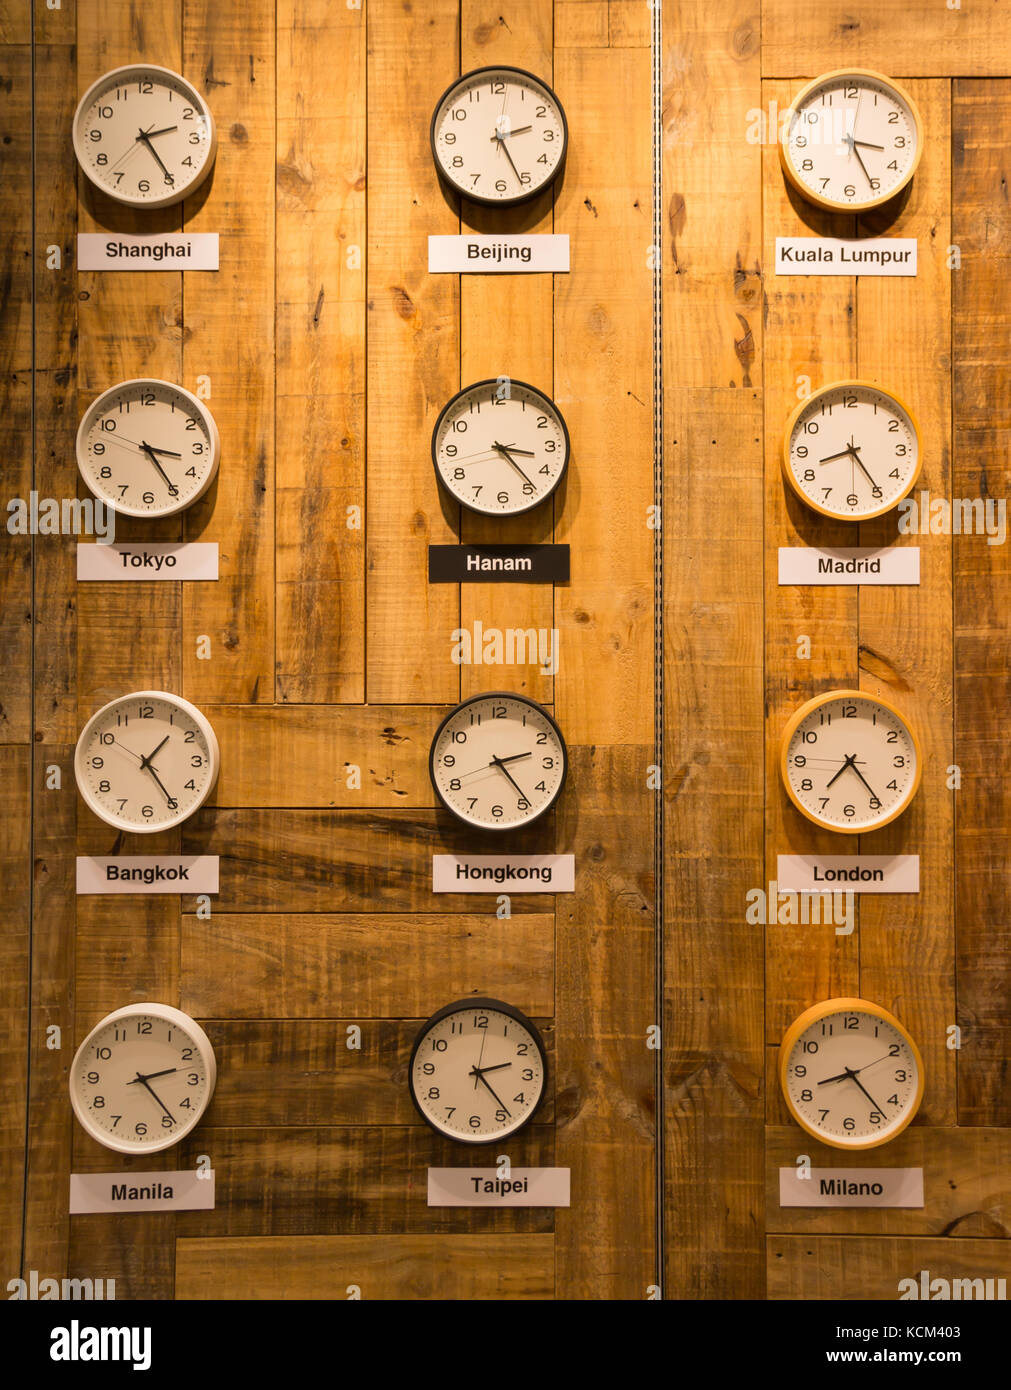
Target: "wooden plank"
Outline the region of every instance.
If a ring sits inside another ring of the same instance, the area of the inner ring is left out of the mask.
[[[1008,545],[991,544],[981,535],[954,536],[955,763],[961,768],[962,786],[956,795],[955,918],[957,964],[957,1020],[962,1030],[962,1048],[957,1054],[959,1124],[1011,1124],[1011,1097],[1007,1084],[1007,1058],[1011,1049],[1011,937],[1007,867],[1011,854],[1011,795],[1008,790],[1009,754],[1003,716],[1011,696],[1007,656],[1011,617],[1011,558]],[[953,274],[954,408],[955,450],[951,493],[958,498],[1006,499],[1011,493],[1011,376],[1008,331],[1011,320],[1007,283],[1011,246],[1011,228],[1004,197],[1005,138],[1011,100],[1005,83],[966,80],[955,83],[953,108],[954,166],[951,240],[962,250],[962,267]]]
[[[901,1296],[900,1280],[913,1279],[919,1288],[920,1270],[927,1270],[931,1279],[1007,1279],[1008,1257],[1006,1240],[895,1238],[883,1236],[872,1241],[850,1236],[770,1236],[768,1266],[770,1299],[809,1300],[894,1300]],[[971,1291],[960,1296],[973,1297]]]
[[[443,813],[379,809],[373,812],[298,810],[201,811],[183,827],[183,852],[219,854],[221,879],[216,912],[423,912],[432,910],[432,854],[475,852],[473,836]],[[496,913],[498,893],[440,894],[436,902],[440,912]],[[509,836],[509,853],[542,853],[544,844],[554,843],[550,820]],[[545,899],[537,895],[511,895],[511,912],[543,912]],[[108,853],[98,847],[88,853]]]
[[[946,773],[953,760],[951,538],[901,536],[894,511],[859,527],[859,545],[920,544],[920,586],[866,586],[859,593],[860,689],[892,699],[916,729],[921,740],[925,772],[914,805],[894,824],[858,840],[861,853],[919,853],[922,891],[899,903],[887,895],[867,895],[860,906],[860,994],[893,1009],[915,1036],[922,1051],[927,1083],[919,1124],[954,1124],[956,1053],[947,1046],[947,1027],[955,1017],[952,909],[954,882],[953,800]],[[950,83],[914,82],[908,85],[930,135],[909,196],[895,212],[861,218],[863,232],[916,238],[919,248],[917,278],[866,277],[857,282],[858,376],[878,381],[911,403],[918,420],[925,457],[916,491],[944,497],[950,493],[951,425],[951,274],[947,262],[950,239]]]
[[[554,0],[554,42],[556,50],[590,47],[597,48],[607,47],[609,35],[609,9],[608,0]]]
[[[0,297],[0,374],[6,432],[5,469],[6,499],[22,499],[25,510],[33,487],[33,317],[32,54],[30,46],[5,37],[6,46],[0,52],[0,135],[4,148],[3,177],[0,187],[0,255],[4,269],[3,293]],[[5,533],[4,564],[0,573],[0,641],[5,658],[0,681],[0,742],[29,744],[32,737],[31,709],[32,581],[33,540],[25,521],[25,534]],[[8,13],[0,15],[0,36],[17,31],[19,15]],[[15,520],[5,508],[5,528]]]
[[[197,1017],[258,1018],[268,1006],[272,1018],[426,1017],[447,1002],[473,993],[506,999],[530,1015],[549,1015],[553,1007],[553,921],[550,914],[527,915],[505,925],[493,915],[412,916],[256,914],[232,915],[216,912],[209,921],[185,916],[182,943],[182,1007]],[[509,941],[509,952],[503,952],[503,936]]]
[[[74,876],[76,793],[72,779],[73,745],[37,744],[34,771],[35,814],[32,818],[33,899],[31,950],[31,1054],[29,1112],[30,1143],[27,1151],[25,1217],[25,1267],[55,1275],[66,1270],[69,1229],[66,1196],[74,1120],[67,1099],[67,1075],[74,1048],[76,890]],[[57,790],[47,785],[52,767],[60,767],[62,786]],[[58,1046],[54,1046],[53,1027],[59,1030]]]
[[[677,37],[678,64],[665,67],[663,96],[664,482],[663,554],[665,611],[664,806],[664,1146],[665,1296],[671,1298],[761,1297],[764,1291],[762,1235],[762,937],[743,926],[746,892],[763,879],[762,828],[763,695],[762,682],[762,424],[761,413],[760,150],[741,139],[745,108],[759,104],[760,86],[750,10],[741,3],[719,10],[695,0],[679,0],[664,7],[664,32]]]
[[[7,48],[30,44],[32,35],[32,0],[3,0],[0,4],[0,46]]]
[[[213,176],[184,204],[186,231],[219,233],[219,272],[185,274],[184,383],[192,388],[199,375],[211,377],[210,406],[222,437],[219,478],[206,495],[183,515],[187,539],[215,539],[220,545],[220,576],[217,582],[189,583],[184,587],[182,629],[184,695],[196,702],[273,703],[274,687],[274,392],[264,388],[274,373],[275,35],[273,10],[235,0],[183,0],[184,68],[204,91],[218,125],[219,141]],[[210,660],[198,658],[197,638],[210,637]]]
[[[179,1144],[179,1166],[193,1168],[198,1154],[207,1152],[215,1169],[215,1211],[178,1214],[179,1237],[368,1234],[373,1238],[410,1232],[525,1232],[550,1230],[554,1214],[551,1208],[429,1208],[427,1204],[427,1167],[457,1166],[462,1161],[459,1143],[439,1136],[419,1120],[415,1126],[390,1126],[212,1129],[205,1126]],[[501,1147],[515,1166],[551,1166],[554,1161],[554,1139],[551,1125],[530,1125]]]
[[[884,1149],[849,1156],[809,1138],[795,1124],[768,1130],[767,1195],[766,1220],[768,1232],[863,1235],[871,1243],[881,1236],[930,1236],[1007,1240],[1011,1234],[1011,1130],[911,1126]],[[848,1168],[881,1167],[887,1152],[887,1167],[922,1167],[925,1199],[923,1208],[779,1208],[779,1167],[795,1168],[799,1146],[810,1156],[812,1167],[836,1171],[843,1162]]]
[[[381,96],[370,112],[368,151],[368,498],[367,548],[369,625],[366,694],[370,703],[453,702],[459,698],[459,668],[450,661],[451,634],[459,622],[458,586],[427,584],[427,545],[457,540],[456,516],[446,517],[429,461],[431,432],[441,406],[459,387],[459,292],[457,276],[427,274],[427,236],[458,233],[455,202],[442,192],[429,148],[428,113],[441,92],[458,74],[458,6],[455,0],[436,0],[409,11],[382,5],[368,9],[368,91]]]
[[[215,1053],[218,1074],[214,1097],[205,1120],[207,1128],[289,1126],[416,1125],[418,1116],[405,1081],[412,1045],[423,1019],[357,1018],[334,1019],[204,1020]],[[543,1127],[553,1120],[553,1028],[548,1020],[536,1020],[548,1054],[548,1091],[534,1122]],[[358,1048],[349,1048],[352,1027],[359,1029]],[[451,997],[448,992],[441,996],[440,1003]]]
[[[1003,0],[982,6],[967,3],[956,8],[926,0],[822,0],[814,7],[801,0],[764,0],[762,7],[762,71],[767,77],[807,76],[848,65],[885,71],[895,78],[960,75],[1005,77],[1011,65],[1011,14]]]
[[[649,48],[651,41],[651,6],[642,4],[640,0],[608,0],[608,41],[610,47],[632,47]]]
[[[20,3],[28,3],[34,12],[34,32],[37,45],[59,45],[70,49],[74,46],[76,37],[76,18],[77,0],[58,0],[58,8],[51,9],[47,0],[20,0]],[[19,3],[19,0],[7,0],[7,3]]]
[[[496,274],[460,276],[460,385],[504,375],[533,385],[553,395],[553,275]],[[463,0],[461,7],[461,70],[465,72],[493,61],[526,69],[552,84],[552,10],[540,0],[511,0],[506,7],[496,0]],[[467,584],[460,588],[461,626],[472,631],[477,619],[487,628],[550,630],[553,626],[554,595],[550,584]],[[468,544],[552,542],[554,510],[564,506],[564,486],[550,503],[515,518],[482,517],[460,508],[460,539]],[[472,229],[482,234],[551,233],[553,225],[553,191],[549,189],[536,199],[512,208],[484,208],[461,199],[461,230]],[[461,688],[463,697],[491,688],[513,691],[551,703],[553,679],[536,665],[499,665],[491,674],[482,666],[461,666]],[[494,35],[493,51],[489,46],[489,35]]]
[[[437,804],[427,768],[432,736],[446,710],[415,706],[354,708],[306,705],[271,708],[211,705],[202,707],[216,732],[221,749],[221,771],[214,798],[218,806],[355,807],[432,807]]]
[[[281,702],[342,703],[364,701],[364,525],[349,528],[349,507],[365,512],[365,172],[366,114],[364,9],[332,5],[326,0],[282,0],[277,13],[277,71],[276,404],[277,470],[276,515],[277,697]]]
[[[29,1040],[28,1035],[30,934],[31,930],[31,750],[28,746],[0,745],[0,779],[5,790],[0,810],[0,885],[5,905],[6,927],[0,938],[0,1017],[4,1018],[0,1039],[0,1062],[5,1080],[0,1097],[0,1268],[15,1276],[20,1272],[22,1259],[22,1215],[25,1196],[26,1128]]]
[[[551,1235],[478,1235],[386,1237],[381,1243],[368,1236],[310,1236],[297,1238],[189,1239],[178,1241],[176,1297],[182,1300],[216,1298],[226,1291],[229,1298],[274,1301],[289,1299],[330,1300],[351,1297],[398,1300],[549,1299],[553,1285],[553,1243]]]
[[[43,496],[74,498],[80,486],[75,453],[77,422],[78,293],[74,265],[78,209],[76,160],[68,134],[77,100],[76,56],[72,46],[64,42],[35,45],[36,104],[35,231],[37,252],[35,282],[35,464],[37,488]],[[75,741],[79,730],[76,696],[77,658],[76,536],[48,537],[35,548],[34,730],[36,739],[59,747]],[[48,270],[48,247],[60,247],[62,268]],[[44,12],[59,17],[64,11]]]
[[[558,513],[557,540],[571,544],[572,582],[555,590],[555,626],[559,629],[560,662],[555,681],[556,714],[570,746],[570,781],[558,813],[558,848],[576,855],[576,891],[556,901],[556,1044],[558,1059],[558,1159],[569,1168],[581,1203],[556,1215],[556,1297],[592,1299],[641,1298],[656,1281],[656,1055],[647,1045],[649,1026],[656,1022],[653,827],[655,793],[647,787],[647,769],[653,758],[654,533],[644,524],[652,497],[652,396],[651,275],[644,250],[651,239],[651,72],[646,50],[571,48],[555,51],[555,81],[574,135],[555,205],[555,231],[569,234],[573,273],[557,278],[555,304],[555,395],[578,451]]]

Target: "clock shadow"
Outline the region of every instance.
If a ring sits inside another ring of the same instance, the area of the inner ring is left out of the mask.
[[[879,207],[866,211],[853,211],[824,209],[807,200],[783,174],[783,181],[791,207],[798,219],[815,235],[862,240],[886,235],[901,217],[909,201],[915,177],[896,194]]]
[[[161,235],[186,231],[187,222],[201,211],[212,190],[216,168],[216,161],[198,188],[176,203],[157,208],[137,207],[120,203],[98,188],[79,169],[78,180],[80,204],[99,230],[114,235]],[[172,270],[173,266],[160,263],[151,267],[156,270]]]

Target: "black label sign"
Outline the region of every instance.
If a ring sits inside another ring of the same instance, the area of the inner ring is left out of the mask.
[[[567,583],[570,575],[569,545],[537,544],[524,545],[489,544],[485,545],[429,545],[429,583],[501,582],[550,583]]]

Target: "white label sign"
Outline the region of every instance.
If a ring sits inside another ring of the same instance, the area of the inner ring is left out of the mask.
[[[798,892],[919,893],[919,855],[861,855],[778,855],[777,876],[780,889]]]
[[[880,547],[863,547],[827,549],[812,547],[779,547],[779,585],[881,585],[885,584],[916,585],[920,584],[920,552],[917,546]]]
[[[806,1171],[797,1168],[780,1167],[780,1207],[892,1207],[923,1208],[923,1168],[849,1168],[827,1169],[812,1168]]]
[[[459,855],[441,854],[433,856],[433,892],[476,893],[562,893],[574,891],[574,855]]]
[[[123,1173],[71,1173],[69,1214],[108,1212],[148,1212],[178,1210],[213,1210],[215,1206],[215,1190],[214,1171],[168,1171],[160,1172],[135,1170]]]
[[[496,1168],[428,1168],[428,1206],[433,1207],[504,1206],[509,1207],[568,1207],[570,1203],[570,1170],[566,1168],[512,1168],[507,1178]]]
[[[77,549],[77,581],[142,580],[217,580],[219,576],[219,549],[217,543],[207,542],[186,543],[172,542],[119,542],[108,544],[79,543]]]
[[[508,273],[569,272],[569,234],[504,234],[499,236],[465,235],[429,235],[429,273]]]
[[[821,237],[776,237],[775,269],[777,275],[805,275],[915,276],[917,272],[917,242],[915,238],[844,239]]]
[[[79,271],[114,270],[122,271],[181,270],[219,270],[219,233],[167,233],[150,235],[97,233],[79,233],[77,239],[77,267]]]
[[[77,857],[76,892],[81,895],[120,893],[143,894],[166,894],[217,893],[219,882],[219,857],[215,855],[193,856],[141,856]]]

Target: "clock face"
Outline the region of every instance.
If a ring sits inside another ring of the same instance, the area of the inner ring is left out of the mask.
[[[799,404],[788,423],[784,443],[783,466],[786,479],[803,502],[822,514],[836,518],[862,520],[878,516],[896,506],[914,486],[922,465],[918,434],[911,412],[893,395],[865,381],[845,381],[826,386]]]
[[[445,807],[467,825],[490,830],[512,830],[535,821],[548,810],[561,792],[567,768],[567,754],[562,734],[552,717],[537,703],[515,694],[496,692],[471,697],[451,711],[438,727],[430,752],[430,773],[434,789]]]
[[[219,748],[212,728],[199,709],[180,697],[159,691],[140,691],[115,699],[94,714],[83,729],[75,752],[75,774],[79,791],[92,810],[108,824],[125,831],[152,832],[175,826],[199,809],[215,785],[219,764]]]
[[[812,699],[794,714],[783,735],[781,769],[787,792],[797,808],[813,822],[828,829],[853,833],[873,830],[889,823],[905,810],[918,787],[922,765],[917,739],[897,710],[886,701],[854,691],[836,691]]]
[[[483,514],[502,516],[523,513],[546,499],[559,484],[568,462],[569,440],[564,420],[554,403],[538,389],[506,377],[481,381],[456,394],[442,410],[433,431],[432,456],[438,478],[461,504]]]
[[[502,206],[518,203],[536,195],[562,171],[567,147],[567,125],[561,103],[548,86],[529,73],[516,68],[495,66],[474,70],[453,83],[441,97],[433,114],[430,136],[434,158],[440,174],[457,190],[478,203]]]
[[[458,1001],[439,1011],[426,1022],[416,1038],[408,1072],[412,1099],[425,1120],[442,1135],[471,1144],[489,1143],[513,1134],[530,1121],[544,1094],[548,1067],[541,1037],[534,1024],[515,1008],[494,999],[477,998]]]
[[[897,194],[913,177],[922,149],[922,127],[915,103],[901,89],[880,74],[862,70],[839,70],[827,74],[802,89],[788,114],[779,153],[788,178],[802,195],[824,208],[859,211],[878,206]]]
[[[77,438],[77,459],[80,472],[90,490],[120,513],[136,516],[166,516],[192,505],[207,489],[216,474],[220,451],[219,436],[214,420],[201,402],[182,387],[156,379],[133,379],[109,388],[90,405],[81,422]]]
[[[898,1135],[917,1114],[924,1085],[922,1061],[914,1041],[894,1016],[870,1001],[843,998],[826,1001],[806,1011],[790,1027],[783,1039],[780,1058],[780,1078],[785,1099],[793,1117],[810,1134],[833,1147],[856,1150],[874,1147]]]
[[[141,1003],[116,1010],[98,1024],[79,1047],[70,1070],[70,1096],[76,1116],[88,1133],[105,1147],[126,1153],[157,1152],[177,1142],[197,1124],[212,1097],[216,1078],[216,1065],[212,1046],[199,1024],[177,1009],[156,1003]]]
[[[159,207],[178,202],[196,189],[210,171],[217,145],[212,113],[195,87],[168,69],[146,64],[116,68],[98,79],[82,97],[74,117],[73,136],[77,159],[90,181],[114,199],[134,206]]]

